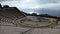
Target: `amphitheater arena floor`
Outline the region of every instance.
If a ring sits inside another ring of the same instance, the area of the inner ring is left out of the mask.
[[[0,26],[0,34],[20,34],[25,31],[26,31],[28,32],[22,33],[25,34],[60,34],[60,29],[56,29],[46,28],[41,29],[43,28],[39,29],[41,28],[27,28],[21,27],[9,26]],[[32,30],[28,31],[27,30],[31,29]]]

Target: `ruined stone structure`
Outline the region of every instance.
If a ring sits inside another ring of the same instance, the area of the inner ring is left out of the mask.
[[[1,6],[0,4],[0,25],[4,25],[3,24],[5,25],[10,24],[14,24],[15,21],[22,18],[23,17],[25,17],[23,13],[15,7],[10,7],[7,5],[6,5],[2,7]]]
[[[15,7],[10,7],[7,5],[6,5],[2,7],[2,5],[0,5],[0,25],[10,25],[21,26],[21,25],[25,27],[32,27],[36,28],[45,27],[50,27],[53,26],[54,27],[58,22],[56,21],[58,20],[57,17],[47,16],[49,15],[44,16],[42,15],[38,15],[35,13],[30,14],[26,14],[19,10]],[[52,25],[54,24],[54,26]],[[52,26],[50,26],[50,25],[51,25]]]
[[[2,5],[0,3],[0,8],[2,8]]]

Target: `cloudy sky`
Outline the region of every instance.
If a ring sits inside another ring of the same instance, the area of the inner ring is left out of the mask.
[[[4,5],[14,6],[25,12],[32,13],[34,11],[39,14],[40,13],[41,14],[42,13],[46,13],[51,15],[60,16],[59,13],[60,15],[60,0],[0,0],[0,2],[3,6]]]

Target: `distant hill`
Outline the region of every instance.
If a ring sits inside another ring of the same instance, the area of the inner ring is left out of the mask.
[[[59,19],[60,17],[54,16],[47,14],[42,14],[38,15],[35,13],[30,14],[23,12],[25,15],[30,16],[36,16],[47,17],[52,18]]]

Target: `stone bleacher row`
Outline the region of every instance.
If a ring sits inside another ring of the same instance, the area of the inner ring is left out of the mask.
[[[13,24],[15,22],[13,20],[3,16],[0,16],[0,25],[4,25]]]
[[[15,20],[22,18],[22,16],[16,17],[19,15],[15,16],[0,16],[0,25],[4,25],[5,23],[5,25],[10,24],[14,24]]]
[[[8,7],[7,9],[7,10],[5,10],[5,9],[2,11],[0,11],[0,25],[9,25],[13,24],[14,25],[16,20],[21,19],[23,17],[25,16],[21,13],[19,13],[21,12],[16,9],[14,7],[12,11],[10,7],[10,9]],[[11,11],[7,11],[8,10],[9,10]]]

